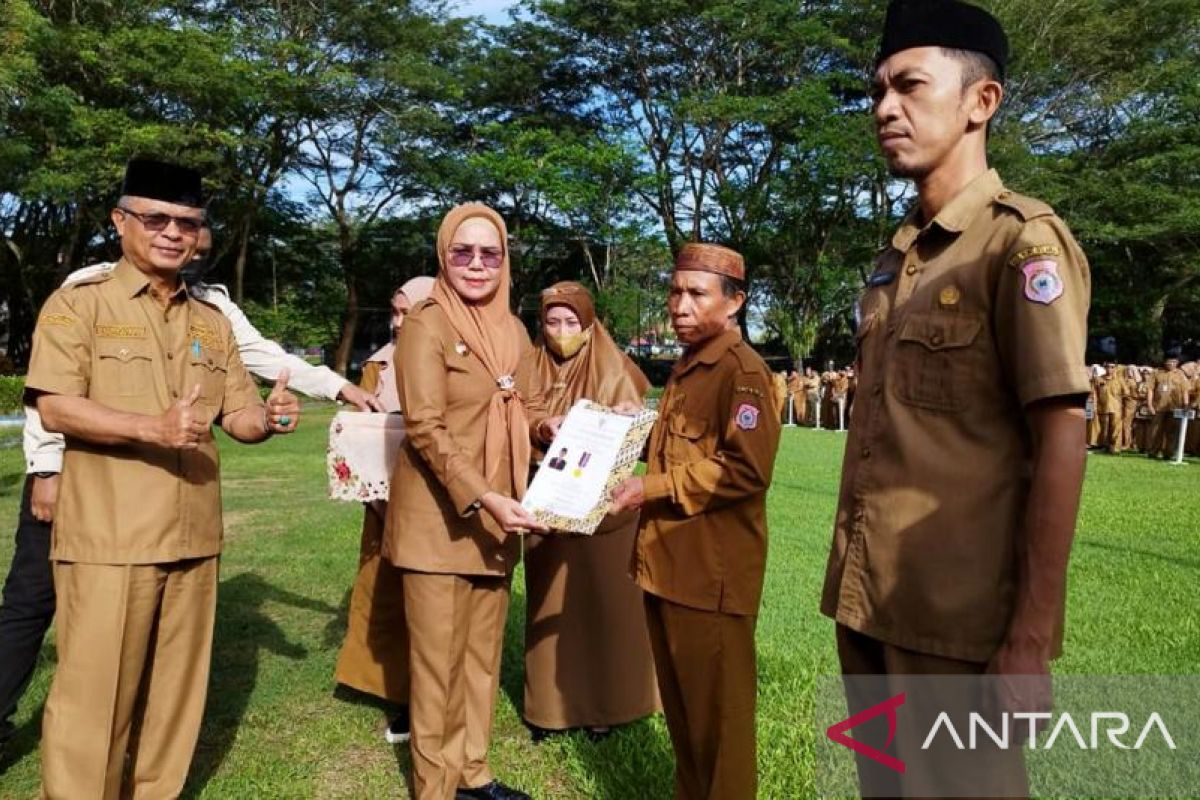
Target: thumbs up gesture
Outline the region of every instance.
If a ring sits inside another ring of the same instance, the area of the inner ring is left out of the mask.
[[[297,397],[287,390],[287,384],[290,378],[290,371],[285,369],[280,372],[266,401],[266,428],[269,433],[290,433],[296,429],[300,413],[300,406]]]
[[[205,438],[211,436],[210,422],[203,408],[195,405],[201,394],[201,386],[197,383],[188,395],[174,403],[159,419],[159,442],[162,446],[173,449],[196,449]]]

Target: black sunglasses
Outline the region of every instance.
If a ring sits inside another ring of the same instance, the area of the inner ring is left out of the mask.
[[[196,235],[206,224],[205,220],[192,217],[183,217],[160,213],[145,213],[137,212],[122,206],[117,206],[117,210],[134,217],[150,232],[159,232],[167,228],[173,221],[179,232],[186,235]]]

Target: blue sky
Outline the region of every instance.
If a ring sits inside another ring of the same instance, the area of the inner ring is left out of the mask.
[[[507,10],[516,4],[515,0],[460,0],[455,5],[457,10],[466,16],[480,16],[493,23],[502,23],[507,22]]]

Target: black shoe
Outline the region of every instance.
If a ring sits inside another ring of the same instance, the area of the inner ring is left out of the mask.
[[[553,735],[561,732],[539,727],[530,723],[526,723],[528,729],[530,733],[531,742],[536,745],[540,744],[548,739]]]
[[[507,786],[497,780],[493,781],[483,786],[474,788],[460,788],[456,790],[455,800],[532,800],[530,795]]]
[[[410,721],[408,707],[404,705],[390,722],[384,734],[385,740],[391,745],[407,743],[410,739]]]

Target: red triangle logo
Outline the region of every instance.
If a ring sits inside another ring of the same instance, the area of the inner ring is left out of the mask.
[[[905,762],[846,735],[847,731],[881,715],[886,714],[889,722],[889,732],[884,747],[889,747],[895,737],[897,726],[896,708],[905,703],[906,695],[902,693],[862,711],[828,728],[826,734],[831,741],[840,744],[897,772],[903,774],[906,770]]]

